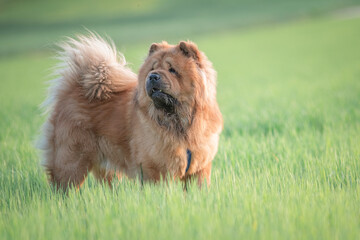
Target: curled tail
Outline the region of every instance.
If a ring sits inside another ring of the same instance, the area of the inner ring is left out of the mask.
[[[112,93],[119,92],[128,88],[129,84],[136,82],[136,74],[131,71],[126,65],[125,57],[122,54],[117,52],[113,42],[108,43],[96,34],[90,32],[90,36],[78,36],[77,39],[70,38],[59,45],[61,49],[58,56],[60,63],[57,72],[61,77],[56,79],[53,88],[54,92],[49,94],[55,94],[67,85],[70,86],[75,82],[79,84],[82,88],[84,97],[90,101],[110,99]]]

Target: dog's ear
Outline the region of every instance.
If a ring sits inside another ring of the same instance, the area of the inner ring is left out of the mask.
[[[199,66],[201,62],[201,54],[196,44],[190,41],[184,42],[186,41],[181,41],[178,46],[179,46],[180,51],[187,57],[190,57],[194,59]]]
[[[153,43],[150,47],[149,51],[148,56],[152,55],[154,52],[159,51],[159,50],[164,48],[168,46],[168,43],[165,41],[164,41],[160,43]]]
[[[158,50],[159,50],[160,47],[159,44],[155,43],[153,43],[150,47],[148,55],[149,57],[151,55]]]

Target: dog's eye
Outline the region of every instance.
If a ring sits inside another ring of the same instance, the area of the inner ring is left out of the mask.
[[[169,68],[169,72],[173,74],[176,74],[177,73],[175,69],[171,68]]]

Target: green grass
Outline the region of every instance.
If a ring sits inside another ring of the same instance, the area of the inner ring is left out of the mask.
[[[93,177],[88,178],[80,192],[71,191],[67,197],[51,190],[40,167],[38,152],[33,146],[44,118],[38,106],[45,98],[49,70],[56,62],[41,48],[0,57],[1,88],[0,94],[0,239],[281,239],[358,239],[360,232],[360,114],[360,18],[344,20],[325,16],[261,26],[242,28],[232,28],[189,35],[210,58],[218,72],[218,99],[225,122],[218,153],[214,161],[211,188],[199,190],[196,186],[191,186],[186,194],[177,182],[166,185],[145,185],[143,189],[138,182],[126,180],[115,183],[113,190],[96,182]],[[152,38],[121,45],[134,69],[138,69]],[[20,31],[8,38],[26,44],[26,32]],[[177,40],[181,33],[171,34],[171,40]],[[186,21],[177,23],[186,28]],[[41,31],[44,36],[48,33],[46,29]],[[25,37],[18,40],[15,35]],[[36,35],[35,43],[40,41]]]

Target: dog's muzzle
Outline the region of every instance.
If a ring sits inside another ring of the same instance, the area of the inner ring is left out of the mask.
[[[159,109],[165,110],[166,112],[170,113],[174,112],[177,101],[176,99],[166,92],[168,89],[168,85],[163,82],[162,77],[160,74],[156,73],[150,73],[147,78],[146,81],[146,90],[147,94],[153,101],[156,108]]]

